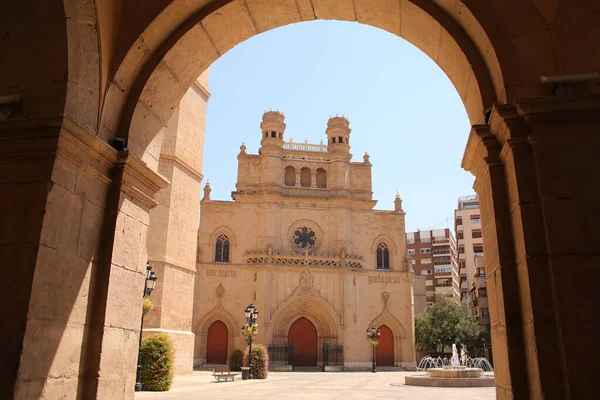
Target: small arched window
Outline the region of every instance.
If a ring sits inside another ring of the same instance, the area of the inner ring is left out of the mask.
[[[378,245],[377,250],[377,269],[390,269],[390,263],[389,250],[388,246],[384,243],[383,242]]]
[[[290,166],[286,166],[285,171],[284,182],[286,186],[295,186],[296,180],[296,173],[294,167]]]
[[[215,262],[225,263],[229,263],[230,239],[225,235],[223,234],[218,237],[216,241],[215,258]]]
[[[301,171],[301,186],[304,187],[311,187],[311,172],[309,168],[302,168]]]
[[[317,168],[316,179],[316,186],[319,188],[325,188],[327,187],[327,183],[326,172],[324,169],[320,168],[318,170]]]

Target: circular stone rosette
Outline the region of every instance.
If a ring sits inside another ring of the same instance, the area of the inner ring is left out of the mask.
[[[288,234],[291,247],[297,252],[301,254],[305,254],[307,253],[312,254],[319,248],[322,241],[322,234],[320,229],[314,222],[302,220],[304,221],[298,221],[291,226]]]

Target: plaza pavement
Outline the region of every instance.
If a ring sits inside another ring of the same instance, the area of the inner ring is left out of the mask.
[[[404,377],[416,372],[379,372],[375,374],[368,372],[321,373],[287,372],[271,372],[266,380],[241,380],[241,375],[233,382],[216,382],[212,376],[212,372],[204,371],[197,371],[190,375],[176,376],[172,389],[168,392],[139,392],[135,394],[135,400],[150,399],[175,399],[180,400],[213,399],[238,399],[243,400],[254,399],[327,400],[331,399],[364,400],[408,399],[413,400],[455,400],[468,398],[470,400],[492,400],[496,399],[495,388],[436,388],[409,386],[404,386]]]

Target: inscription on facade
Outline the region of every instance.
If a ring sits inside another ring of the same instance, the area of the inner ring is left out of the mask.
[[[233,269],[214,269],[208,268],[210,269],[206,269],[206,276],[215,277],[228,277],[235,278],[236,276],[236,271]]]
[[[372,276],[368,276],[368,282],[369,284],[378,283],[383,283],[385,284],[390,283],[394,283],[398,284],[402,282],[401,277],[395,276],[389,276],[376,275]]]

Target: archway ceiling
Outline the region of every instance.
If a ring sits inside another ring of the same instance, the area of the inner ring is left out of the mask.
[[[160,14],[134,43],[111,82],[106,101],[109,106],[105,111],[101,128],[102,136],[124,135],[130,130],[143,134],[130,139],[129,149],[141,154],[149,165],[157,165],[161,139],[155,132],[157,126],[164,126],[184,93],[195,78],[215,60],[234,46],[255,35],[286,24],[317,19],[331,19],[358,22],[378,27],[404,38],[425,52],[448,74],[464,103],[472,123],[482,122],[483,103],[489,106],[504,96],[502,77],[491,44],[475,20],[469,26],[475,36],[481,39],[477,44],[458,23],[439,7],[426,0],[236,0],[225,2],[213,2],[210,9],[200,7],[205,2],[189,0],[175,0]],[[465,8],[460,14],[467,20]]]
[[[403,37],[429,55],[449,76],[464,102],[472,122],[480,122],[482,108],[494,101],[510,101],[520,97],[540,95],[539,75],[592,71],[598,67],[598,54],[590,57],[582,48],[588,38],[598,37],[600,29],[593,21],[593,12],[599,12],[593,0],[582,0],[575,6],[554,0],[506,0],[501,2],[474,0],[182,0],[145,2],[130,0],[120,11],[119,33],[106,94],[100,132],[102,136],[126,135],[131,127],[149,134],[131,147],[146,152],[150,161],[158,155],[160,139],[155,145],[155,126],[164,124],[193,80],[218,57],[239,43],[257,34],[276,27],[317,18],[355,21],[376,26]],[[571,19],[576,16],[589,23],[576,24],[574,37]],[[100,27],[102,32],[102,13],[98,12]],[[166,84],[172,89],[167,92],[163,89]],[[562,53],[570,56],[563,61]],[[558,34],[566,39],[557,40]],[[471,66],[476,74],[469,73]],[[581,40],[566,40],[575,37]]]

